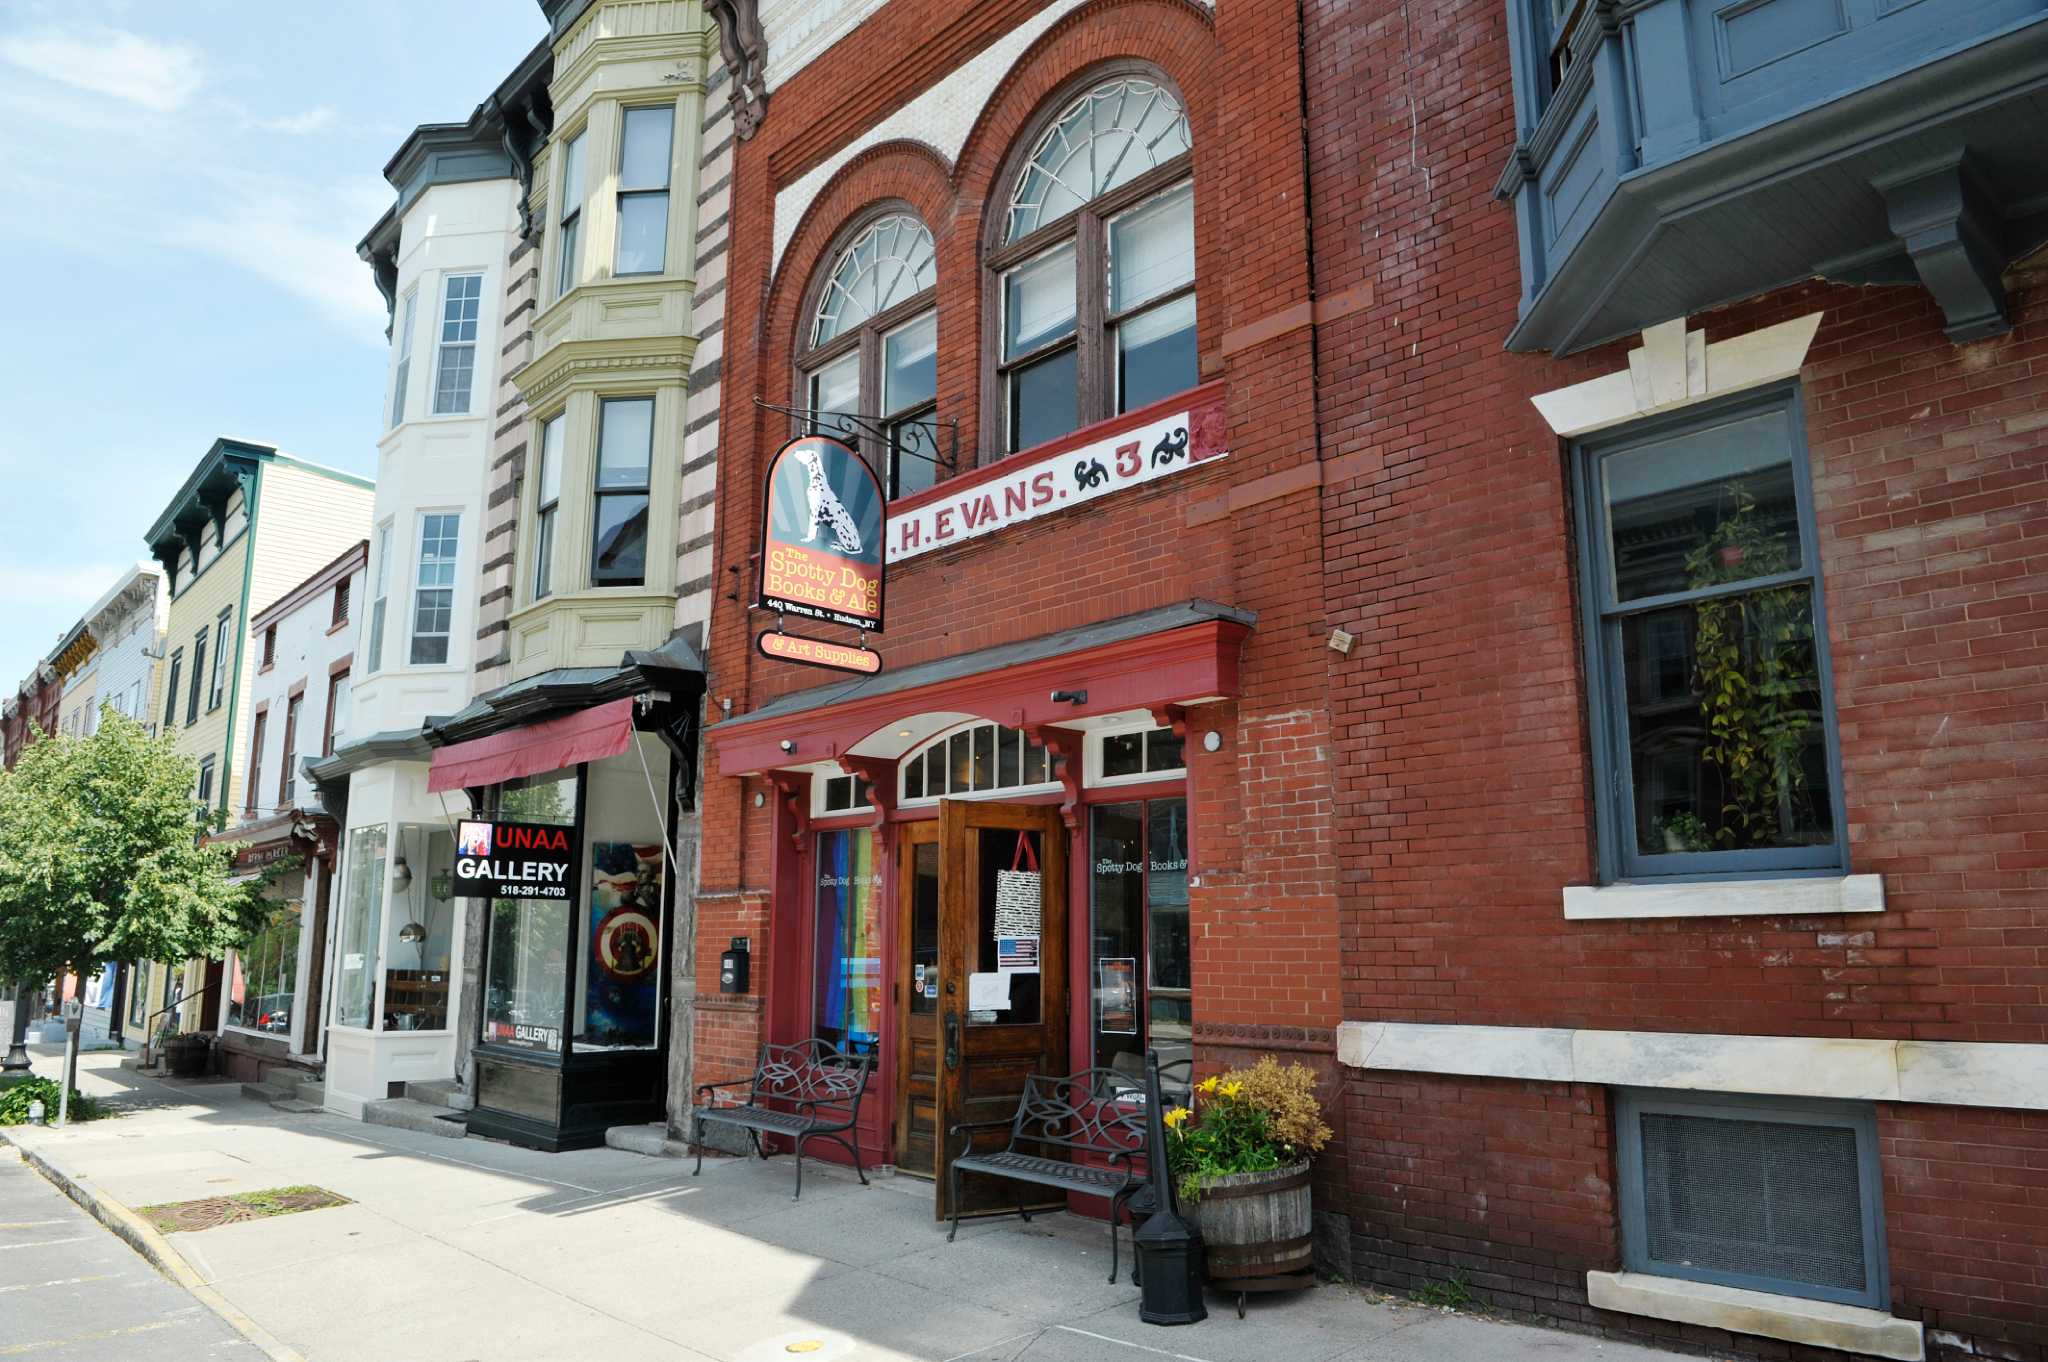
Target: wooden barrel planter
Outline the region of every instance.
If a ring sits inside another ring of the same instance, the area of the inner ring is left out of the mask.
[[[1296,1289],[1313,1285],[1313,1242],[1309,1164],[1305,1161],[1277,1170],[1221,1176],[1204,1182],[1193,1209],[1203,1239],[1208,1280],[1214,1287],[1238,1293],[1239,1316],[1243,1316],[1245,1292]]]

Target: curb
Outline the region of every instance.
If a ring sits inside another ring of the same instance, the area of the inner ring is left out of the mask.
[[[0,1144],[13,1147],[23,1161],[122,1240],[162,1274],[197,1298],[244,1338],[275,1362],[309,1362],[305,1357],[276,1338],[210,1287],[155,1228],[120,1202],[88,1188],[34,1150],[15,1141],[5,1129],[0,1129]]]

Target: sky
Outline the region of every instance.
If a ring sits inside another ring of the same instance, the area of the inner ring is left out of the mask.
[[[0,694],[8,695],[88,608],[148,552],[141,537],[218,435],[256,439],[312,461],[371,476],[388,363],[384,303],[354,247],[395,199],[381,169],[416,124],[465,120],[546,31],[536,0],[0,0],[0,266],[13,301],[0,315]]]

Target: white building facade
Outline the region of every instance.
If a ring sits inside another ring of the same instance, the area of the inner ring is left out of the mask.
[[[339,813],[344,856],[333,922],[332,977],[327,999],[326,1106],[360,1118],[371,1104],[402,1095],[405,1084],[456,1080],[462,1056],[461,980],[468,951],[464,901],[451,896],[452,821],[467,811],[463,798],[429,794],[424,720],[461,710],[472,694],[488,461],[492,443],[507,259],[519,237],[523,174],[506,138],[532,136],[520,111],[505,107],[505,86],[466,123],[421,126],[385,168],[398,200],[360,248],[392,305],[391,349],[373,521],[352,664],[351,710],[345,739],[314,767]],[[515,87],[536,61],[530,57],[507,84]]]

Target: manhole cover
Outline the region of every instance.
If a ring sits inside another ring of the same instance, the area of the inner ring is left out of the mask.
[[[191,1232],[228,1224],[347,1204],[349,1199],[321,1188],[303,1185],[239,1193],[143,1207],[139,1213],[162,1233]]]

